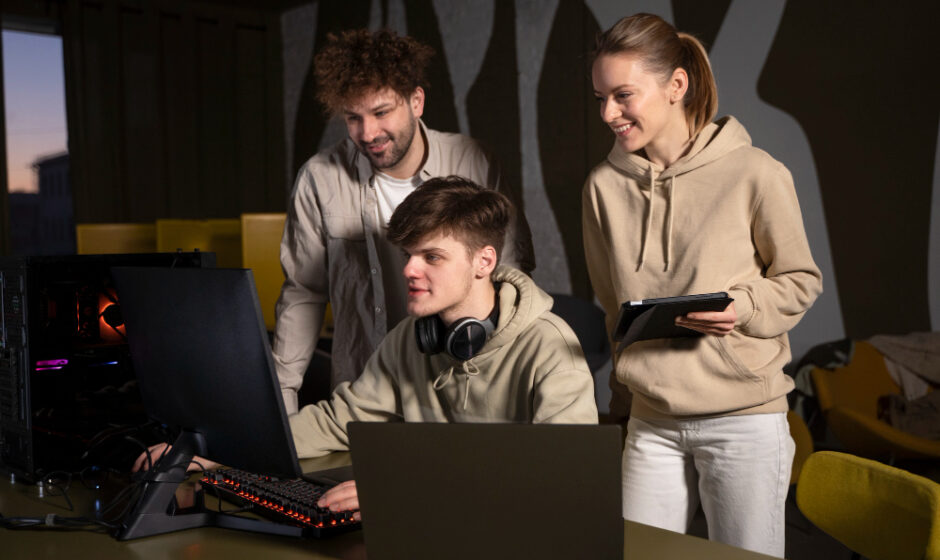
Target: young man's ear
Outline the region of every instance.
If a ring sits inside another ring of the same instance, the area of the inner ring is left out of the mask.
[[[487,245],[477,251],[474,261],[474,273],[477,278],[489,277],[497,265],[497,251],[491,246]]]
[[[415,91],[411,95],[409,101],[410,107],[414,116],[419,119],[423,114],[425,97],[425,93],[422,87],[418,86]]]

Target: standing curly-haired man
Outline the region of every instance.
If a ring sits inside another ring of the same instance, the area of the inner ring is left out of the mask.
[[[327,303],[331,303],[334,320],[331,386],[358,378],[365,363],[390,328],[407,315],[402,267],[405,259],[399,250],[386,240],[387,223],[398,204],[419,185],[434,177],[458,175],[490,188],[499,188],[499,172],[493,160],[469,137],[430,130],[421,120],[425,101],[425,71],[434,51],[412,38],[389,31],[354,30],[328,36],[328,42],[314,59],[319,100],[330,114],[344,119],[349,137],[312,157],[299,171],[291,200],[281,246],[281,261],[286,277],[278,303],[273,350],[287,413],[296,413],[303,377],[317,343]],[[521,212],[508,234],[503,252],[507,262],[529,272],[534,266],[529,229]]]

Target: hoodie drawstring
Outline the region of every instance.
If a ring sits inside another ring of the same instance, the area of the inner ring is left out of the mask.
[[[665,266],[664,270],[668,272],[671,259],[671,245],[673,226],[673,222],[674,210],[676,201],[675,196],[675,188],[676,178],[674,176],[670,178],[670,184],[668,192],[668,220],[666,245]]]
[[[641,250],[637,266],[636,271],[640,271],[643,267],[648,240],[651,232],[652,219],[655,199],[655,180],[653,167],[651,165],[649,169],[650,185],[650,199],[645,228],[641,242]]]
[[[640,271],[644,266],[646,250],[651,232],[655,200],[655,180],[653,167],[649,167],[650,187],[649,204],[645,227],[641,241],[641,249],[637,266],[636,271]],[[667,223],[667,235],[665,251],[665,271],[668,271],[671,259],[671,246],[675,200],[675,187],[676,179],[674,175],[670,180],[667,192],[667,210],[668,214]]]
[[[470,359],[460,363],[462,373],[466,374],[465,392],[462,407],[466,411],[469,396],[470,382],[472,377],[479,375],[480,371]],[[439,390],[446,386],[453,377],[454,373],[455,365],[452,365],[439,373],[433,384],[434,390]]]

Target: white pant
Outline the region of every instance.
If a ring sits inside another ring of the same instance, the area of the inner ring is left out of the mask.
[[[625,519],[685,533],[700,501],[707,520],[709,539],[778,557],[784,557],[785,505],[795,448],[784,413],[731,416],[694,420],[650,420],[630,419],[623,459],[623,514]]]

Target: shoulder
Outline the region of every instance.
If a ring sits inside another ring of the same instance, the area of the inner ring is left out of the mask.
[[[570,364],[580,352],[580,346],[577,337],[569,325],[560,317],[549,311],[544,311],[529,324],[517,337],[515,343],[524,343],[528,347],[532,348],[533,353],[541,358],[561,361]]]
[[[439,150],[442,160],[442,165],[449,166],[476,165],[489,165],[493,160],[491,152],[478,141],[468,136],[457,133],[443,132],[426,128],[428,143],[433,145]]]
[[[622,193],[623,186],[636,181],[605,159],[593,168],[588,174],[583,185],[582,192],[582,197],[593,198],[599,196],[600,193],[614,189]]]

